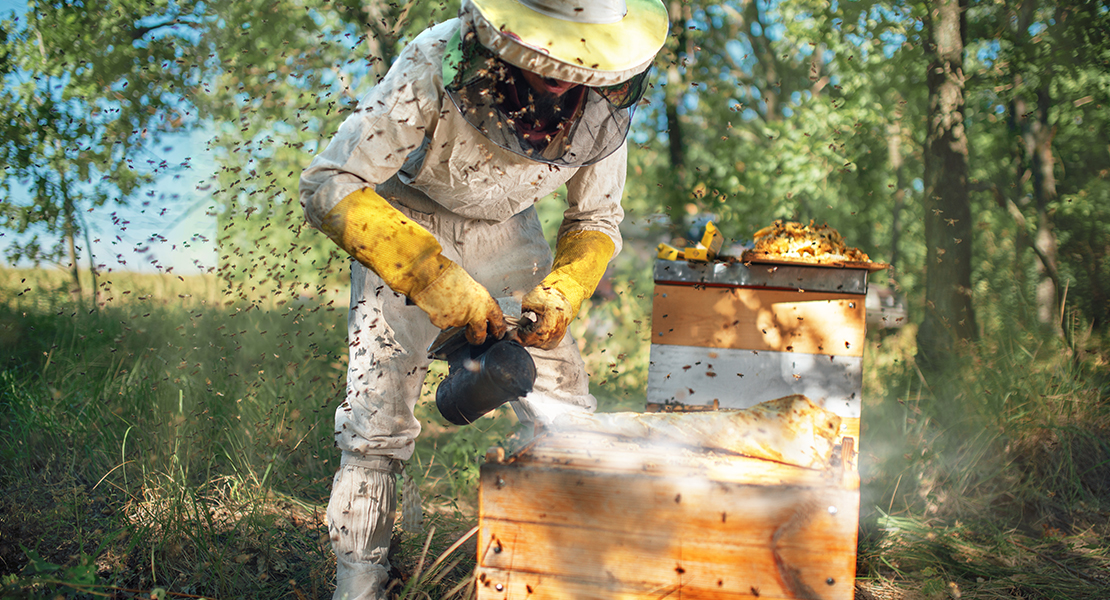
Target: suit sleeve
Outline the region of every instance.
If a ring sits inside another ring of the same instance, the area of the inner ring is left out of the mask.
[[[614,244],[613,257],[622,249],[622,242],[619,226],[625,214],[620,204],[626,179],[627,161],[627,141],[618,150],[598,163],[582,168],[567,182],[567,198],[568,206],[558,233],[560,240],[571,233],[581,231],[598,231],[609,236]]]
[[[322,220],[337,204],[352,193],[368,186],[375,186],[387,180],[401,168],[409,154],[420,146],[427,131],[434,130],[443,93],[438,61],[430,59],[415,40],[408,45],[380,83],[371,90],[342,124],[324,151],[316,156],[300,178],[300,201],[307,220],[313,227],[319,228]]]

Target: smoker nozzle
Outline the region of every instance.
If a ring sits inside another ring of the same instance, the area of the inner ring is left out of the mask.
[[[516,341],[507,339],[487,343],[481,346],[466,345],[454,351],[448,358],[449,374],[440,384],[436,393],[436,404],[442,416],[455,425],[467,425],[505,403],[520,398],[532,390],[537,375],[534,361],[525,348]]]

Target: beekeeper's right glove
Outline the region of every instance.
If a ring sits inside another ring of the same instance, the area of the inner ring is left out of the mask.
[[[460,266],[441,255],[442,247],[429,232],[392,206],[372,189],[367,187],[348,195],[325,216],[320,229],[338,245],[361,263],[379,275],[391,289],[406,296],[427,313],[432,323],[443,330],[449,327],[466,327],[466,337],[471,344],[483,344],[488,334],[500,339],[505,334],[506,324],[500,307],[484,287],[479,284]]]

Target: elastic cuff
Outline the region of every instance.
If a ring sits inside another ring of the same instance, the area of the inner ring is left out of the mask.
[[[404,462],[398,459],[382,455],[364,455],[348,452],[342,452],[340,467],[349,466],[355,466],[378,472],[397,474],[402,473]]]

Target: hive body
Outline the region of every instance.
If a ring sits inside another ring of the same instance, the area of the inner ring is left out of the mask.
[[[800,393],[842,419],[836,456],[827,468],[804,468],[690,444],[630,439],[598,432],[549,430],[507,460],[494,453],[481,468],[478,585],[479,599],[679,599],[800,599],[849,600],[853,599],[859,502],[857,463],[868,270],[800,265],[656,261],[647,408],[651,412],[749,408],[769,400]]]
[[[540,437],[529,449],[502,462],[488,461],[481,471],[478,598],[615,599],[680,598],[694,599],[787,598],[852,599],[858,506],[858,477],[852,469],[814,470],[716,452],[665,446],[653,447],[600,435],[555,432]]]

